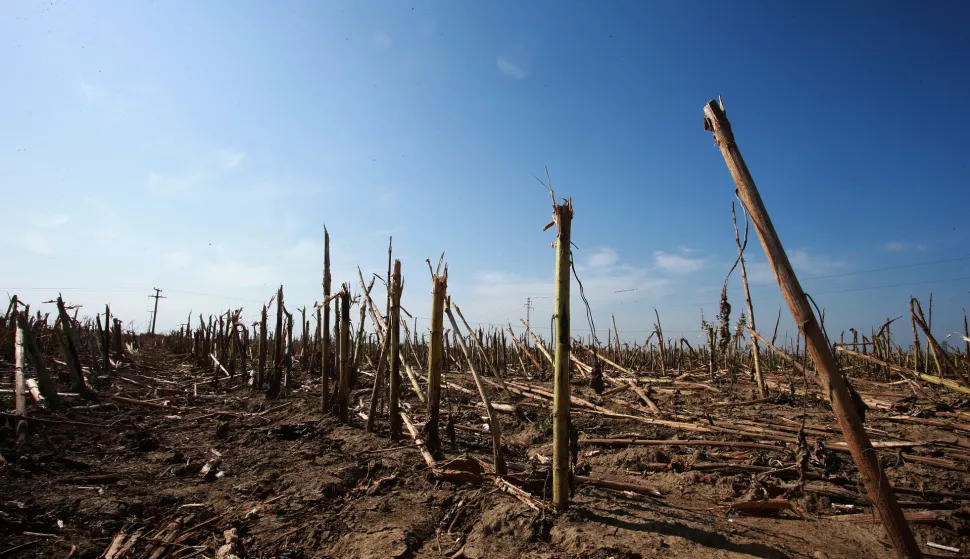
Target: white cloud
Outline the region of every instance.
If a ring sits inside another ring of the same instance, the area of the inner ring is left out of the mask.
[[[811,255],[807,250],[801,249],[788,252],[789,259],[794,269],[799,272],[803,272],[812,275],[816,275],[828,273],[844,268],[846,262],[835,259],[827,255]]]
[[[16,239],[17,245],[24,249],[34,253],[48,255],[54,253],[51,245],[47,238],[36,234],[27,234],[21,236]]]
[[[220,165],[223,170],[230,170],[235,168],[241,164],[246,157],[246,153],[245,152],[230,150],[221,150],[219,153],[219,157]]]
[[[668,292],[670,284],[668,279],[658,276],[654,270],[622,263],[613,249],[600,248],[585,259],[587,264],[577,267],[577,272],[592,306],[593,313],[598,313],[611,305],[643,297],[657,296]],[[525,298],[532,298],[536,307],[548,310],[555,288],[552,278],[525,277],[515,273],[491,270],[478,273],[472,283],[471,300],[467,302],[469,312],[480,318],[499,322],[524,315]],[[584,308],[578,286],[573,279],[571,291],[571,304],[575,310]],[[601,304],[596,301],[605,298],[611,302]]]
[[[265,285],[276,281],[275,268],[271,266],[253,266],[235,260],[228,256],[222,247],[217,247],[217,258],[213,261],[204,263],[201,268],[201,275],[203,279],[214,285],[225,287],[249,287]]]
[[[814,255],[803,249],[788,251],[788,256],[793,268],[799,276],[804,278],[828,274],[845,269],[846,262],[827,255]],[[776,280],[770,265],[765,261],[750,261],[746,260],[746,269],[749,282],[757,284],[774,284]]]
[[[101,88],[94,84],[81,79],[77,86],[80,93],[87,99],[93,99],[101,96],[103,92]]]
[[[378,193],[376,201],[378,205],[382,208],[387,209],[394,208],[396,201],[396,195],[394,191],[388,190],[383,190]]]
[[[296,213],[288,211],[284,211],[282,217],[281,224],[284,232],[290,234],[299,232],[304,227],[304,220],[297,215]]]
[[[656,266],[663,270],[677,274],[685,274],[699,271],[705,267],[705,259],[701,258],[691,258],[686,256],[674,254],[663,251],[654,251],[653,256]]]
[[[36,223],[39,228],[55,228],[65,224],[70,220],[70,216],[65,214],[52,214],[48,215],[39,216]]]
[[[174,175],[159,173],[151,170],[148,175],[146,183],[147,189],[154,193],[164,195],[176,194],[185,191],[190,190],[197,186],[203,179],[202,173],[197,172],[181,175]]]
[[[611,268],[619,262],[619,257],[615,249],[604,247],[598,249],[586,258],[586,266],[590,268],[597,269]]]
[[[191,259],[190,255],[186,252],[182,251],[177,251],[175,252],[170,252],[163,255],[163,262],[165,266],[171,269],[180,269],[186,267],[189,263]]]
[[[529,75],[529,71],[511,62],[500,56],[497,58],[496,63],[499,69],[506,75],[517,80],[521,80],[525,78]]]
[[[129,93],[135,96],[148,97],[155,95],[158,89],[154,85],[147,83],[133,83],[128,88]]]
[[[390,35],[383,31],[379,31],[374,34],[373,40],[374,46],[378,49],[384,51],[388,50],[393,44],[393,39]]]
[[[116,243],[120,240],[132,240],[133,236],[125,216],[112,204],[101,198],[84,195],[81,199],[84,207],[79,210],[86,216],[85,220],[72,228],[72,232],[84,239],[86,243],[102,244],[107,243]]]
[[[505,50],[496,60],[496,64],[500,71],[507,76],[516,80],[522,80],[529,76],[531,72],[532,60],[531,53],[522,47],[513,46]]]
[[[195,189],[207,181],[216,180],[221,176],[239,167],[247,157],[246,153],[242,151],[225,149],[215,152],[215,159],[209,159],[190,171],[171,173],[164,173],[152,170],[148,174],[146,181],[146,188],[153,193],[161,195],[172,195]]]
[[[914,250],[917,251],[924,251],[928,248],[925,244],[897,241],[893,241],[883,244],[883,250],[890,252],[901,252]]]
[[[753,284],[766,284],[775,282],[775,277],[771,268],[767,262],[747,262],[746,260],[745,265],[748,281]]]
[[[294,245],[288,248],[284,251],[284,255],[288,258],[293,259],[300,259],[311,258],[317,256],[321,262],[323,257],[323,247],[322,243],[311,239],[302,239]]]
[[[472,289],[473,294],[480,297],[491,298],[499,297],[516,301],[523,300],[527,297],[545,293],[551,294],[554,290],[553,282],[540,280],[533,278],[525,278],[517,274],[495,271],[486,271],[478,274]]]

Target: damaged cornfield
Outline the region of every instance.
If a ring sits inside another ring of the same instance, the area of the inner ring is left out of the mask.
[[[230,308],[219,314],[189,316],[180,330],[160,335],[132,333],[108,308],[89,319],[59,296],[54,316],[40,314],[14,295],[3,318],[0,447],[0,557],[144,558],[235,557],[467,557],[970,557],[970,332],[955,346],[935,332],[920,300],[903,301],[910,313],[870,331],[826,332],[823,315],[801,288],[738,147],[722,107],[713,101],[705,107],[705,119],[735,181],[741,218],[735,218],[737,259],[728,279],[744,283],[745,301],[728,301],[726,279],[718,317],[704,327],[706,344],[665,336],[660,313],[653,314],[654,331],[643,340],[622,342],[615,328],[574,337],[570,325],[592,316],[589,308],[570,308],[570,290],[583,287],[572,261],[571,222],[582,219],[582,205],[556,196],[548,182],[553,218],[546,228],[555,250],[555,301],[551,340],[529,329],[526,323],[476,329],[450,294],[447,255],[406,266],[388,250],[388,270],[332,279],[327,230],[320,301],[296,308],[281,285],[258,310]],[[800,330],[796,340],[779,341],[777,319],[759,312],[748,293],[745,259],[758,240]],[[431,292],[430,328],[419,332],[400,300],[405,289]],[[387,298],[377,301],[370,295],[377,281],[387,286]]]

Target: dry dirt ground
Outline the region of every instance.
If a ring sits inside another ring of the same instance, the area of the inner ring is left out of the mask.
[[[7,461],[0,474],[0,557],[151,557],[487,558],[790,557],[891,557],[885,534],[864,500],[850,456],[832,448],[839,439],[830,410],[814,395],[797,394],[773,402],[727,407],[713,403],[752,400],[751,387],[712,381],[700,372],[692,380],[711,384],[720,391],[661,386],[650,394],[662,413],[650,415],[630,389],[603,399],[576,380],[573,394],[615,412],[701,426],[701,432],[577,410],[573,419],[580,433],[577,470],[590,477],[656,487],[659,497],[578,484],[569,511],[558,516],[501,490],[490,475],[462,484],[435,478],[411,440],[389,441],[386,415],[379,416],[377,433],[366,433],[356,408],[347,426],[319,413],[319,382],[298,374],[284,398],[269,401],[234,379],[196,385],[213,375],[159,345],[140,349],[131,363],[94,384],[104,403],[96,408],[78,400],[66,412],[54,414],[32,405],[30,430],[28,440],[18,444],[10,417],[0,422],[0,453]],[[969,414],[959,406],[914,399],[906,386],[860,381],[855,384],[870,407],[866,422],[874,440],[921,443],[879,451],[887,471],[909,513],[923,520],[912,525],[923,548],[946,557],[957,555],[927,547],[927,542],[970,550]],[[536,497],[543,498],[545,462],[551,455],[549,413],[543,399],[522,398],[522,414],[502,414],[506,458]],[[474,395],[446,388],[443,409],[455,417],[454,447],[447,437],[442,461],[467,454],[489,463],[492,446]],[[671,442],[662,446],[591,445],[588,438],[633,437]],[[686,439],[762,443],[775,448],[676,445]],[[417,423],[425,410],[413,393],[407,392],[407,409]],[[356,407],[366,396],[372,377],[364,375],[351,400]],[[772,510],[738,510],[767,498],[786,504]],[[452,372],[447,380],[474,390],[468,374]],[[804,416],[807,444],[799,455],[797,437]],[[797,464],[804,455],[808,480],[800,486]],[[908,416],[938,421],[936,426],[889,417]],[[549,381],[519,378],[520,382],[549,388]],[[146,405],[110,399],[112,395],[150,403]]]

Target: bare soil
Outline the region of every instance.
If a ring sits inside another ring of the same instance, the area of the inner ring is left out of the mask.
[[[590,477],[656,487],[662,496],[648,496],[579,484],[566,514],[534,510],[490,481],[458,484],[436,478],[409,439],[393,442],[387,436],[387,415],[378,417],[378,433],[366,433],[357,408],[346,426],[320,413],[320,381],[296,373],[285,397],[271,401],[251,391],[239,378],[196,384],[213,376],[160,344],[140,348],[131,363],[92,383],[103,397],[100,408],[75,399],[64,413],[54,414],[32,405],[28,415],[50,422],[31,421],[28,440],[19,444],[10,417],[0,422],[0,453],[7,461],[0,474],[0,557],[105,557],[470,558],[809,557],[852,558],[892,556],[882,528],[867,505],[850,455],[830,448],[841,439],[828,406],[816,394],[777,378],[786,397],[766,403],[717,408],[713,403],[754,400],[752,385],[695,374],[692,380],[719,390],[659,388],[650,393],[662,415],[649,415],[631,390],[601,399],[577,376],[573,394],[615,412],[721,429],[706,433],[606,416],[575,408],[574,423],[580,434],[577,471]],[[970,552],[969,416],[965,402],[938,403],[916,398],[907,386],[860,380],[855,385],[870,407],[866,420],[874,441],[919,441],[915,447],[879,449],[893,486],[913,490],[899,496],[908,513],[933,512],[913,527],[924,550],[928,541]],[[547,459],[551,456],[551,421],[544,401],[523,398],[520,414],[502,414],[506,455],[518,486],[527,474],[534,482],[525,486],[542,500]],[[446,387],[444,408],[456,422],[454,446],[447,439],[440,461],[467,455],[489,464],[492,445],[476,397]],[[583,444],[583,440],[621,436],[669,440],[667,446],[612,446]],[[777,445],[777,450],[728,446],[677,446],[685,438]],[[806,428],[807,482],[799,485],[799,444],[777,438],[797,439],[803,420]],[[737,508],[767,499],[784,499],[790,507],[749,513]],[[362,374],[351,403],[356,407],[369,396],[372,377]],[[406,406],[414,421],[422,421],[424,409],[414,394],[407,392]],[[474,390],[469,375],[452,371],[447,380]],[[888,419],[897,415],[939,420],[941,426]],[[518,382],[550,388],[550,382],[519,377]],[[110,400],[112,395],[147,402],[153,406]],[[862,514],[856,521],[835,520],[846,514]]]

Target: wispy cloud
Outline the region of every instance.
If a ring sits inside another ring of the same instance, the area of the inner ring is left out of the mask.
[[[384,31],[379,31],[374,34],[373,41],[375,47],[379,50],[384,51],[389,50],[393,43],[393,38],[389,34]]]
[[[177,251],[175,252],[170,252],[163,255],[162,260],[166,267],[172,269],[180,269],[185,267],[191,262],[191,256],[186,251]]]
[[[394,207],[396,203],[396,195],[394,191],[383,189],[378,192],[376,199],[378,206],[384,209],[390,209]]]
[[[516,80],[523,80],[531,74],[532,60],[531,53],[522,47],[513,46],[505,50],[496,60],[496,64],[499,70],[505,75]]]
[[[224,170],[231,170],[239,166],[244,160],[247,154],[241,151],[227,150],[220,150],[219,155],[220,166]]]
[[[499,297],[517,302],[531,296],[541,293],[552,293],[554,286],[553,282],[531,278],[527,278],[514,273],[495,271],[486,271],[478,274],[472,288],[473,294],[480,297],[489,298]]]
[[[919,243],[896,241],[892,241],[884,244],[882,248],[886,251],[891,252],[922,251],[927,250],[927,245]]]
[[[43,215],[38,217],[36,223],[38,227],[47,229],[51,228],[55,228],[65,224],[71,220],[70,215],[57,213],[55,214]]]
[[[206,281],[215,285],[233,287],[250,287],[264,285],[276,280],[274,267],[268,266],[250,265],[231,258],[222,247],[217,247],[217,258],[201,265],[201,277]]]
[[[796,271],[803,272],[809,275],[817,275],[829,273],[846,268],[846,263],[842,260],[837,259],[825,254],[817,255],[810,254],[807,250],[802,249],[794,250],[789,253],[789,259],[793,267]]]
[[[197,189],[210,182],[216,183],[230,172],[239,168],[247,157],[247,153],[242,151],[229,149],[222,149],[215,152],[186,170],[173,172],[161,172],[153,170],[148,173],[146,180],[146,189],[157,195],[173,195]]]
[[[175,194],[194,189],[203,179],[203,174],[200,172],[192,172],[180,175],[167,174],[151,171],[148,175],[146,183],[147,189],[155,194],[166,195]]]
[[[290,211],[284,211],[282,217],[280,224],[281,224],[284,232],[290,234],[299,232],[304,226],[305,222],[298,214]]]
[[[657,267],[668,272],[676,274],[687,274],[699,271],[704,268],[706,263],[704,258],[690,257],[683,254],[676,254],[663,251],[654,251],[653,256],[654,262]]]
[[[97,98],[103,95],[103,90],[95,84],[82,79],[78,81],[77,87],[82,96],[89,100]]]
[[[114,204],[102,198],[94,196],[82,196],[78,212],[86,218],[71,227],[71,231],[89,245],[100,245],[108,243],[117,243],[121,241],[133,241],[134,237],[127,219],[129,215],[121,212]]]
[[[746,258],[745,267],[749,283],[757,284],[767,284],[771,283],[776,279],[769,264],[763,261],[758,261],[748,262]]]
[[[53,247],[46,237],[36,234],[25,234],[16,238],[16,245],[23,249],[37,254],[48,255],[53,254]]]
[[[845,261],[827,255],[812,254],[803,249],[789,251],[788,256],[794,270],[802,276],[809,277],[825,275],[845,269],[847,265]],[[764,261],[746,261],[746,269],[749,281],[753,283],[775,283],[775,277],[770,265]]]
[[[609,247],[599,247],[581,259],[582,264],[577,263],[576,267],[586,294],[597,294],[610,300],[629,300],[640,297],[660,295],[669,292],[671,281],[652,266],[639,266],[623,262],[616,250]],[[554,284],[550,279],[523,276],[515,273],[495,270],[489,270],[477,274],[472,285],[473,300],[467,304],[479,316],[486,319],[499,321],[522,315],[522,306],[528,296],[538,305],[546,301],[543,297],[554,293]],[[581,308],[583,303],[575,282],[571,294],[575,308]],[[594,312],[599,310],[594,299]]]
[[[619,256],[616,250],[608,247],[604,247],[597,249],[591,254],[587,256],[585,262],[587,267],[595,269],[606,269],[611,268],[617,264],[619,260]]]
[[[284,255],[288,258],[293,259],[303,259],[315,256],[322,259],[323,250],[323,246],[322,242],[317,241],[310,239],[301,239],[295,244],[284,251]]]

